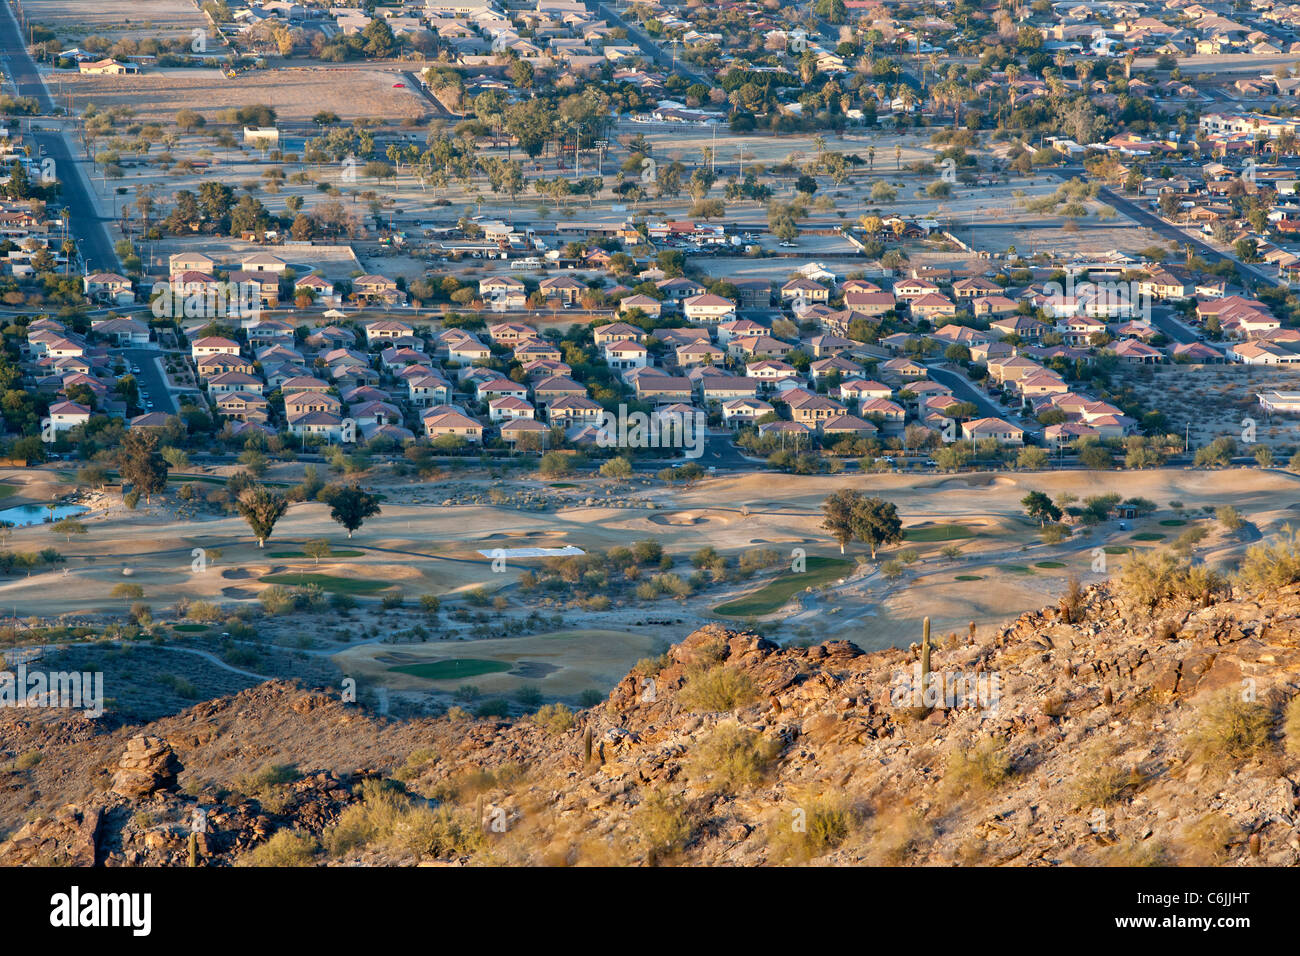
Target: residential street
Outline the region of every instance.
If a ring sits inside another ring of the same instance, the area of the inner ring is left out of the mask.
[[[61,184],[61,198],[50,204],[52,210],[66,206],[71,212],[71,230],[87,271],[117,271],[120,267],[112,242],[90,194],[79,164],[62,119],[36,119],[25,122],[36,130],[28,134],[41,149],[43,155],[55,159],[55,173]],[[12,11],[7,3],[2,3],[4,13],[0,16],[0,63],[13,82],[19,96],[37,99],[42,113],[48,114],[53,111],[52,101],[36,66],[27,51]]]

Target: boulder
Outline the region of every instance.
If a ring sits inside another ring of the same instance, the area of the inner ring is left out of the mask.
[[[177,775],[181,767],[171,747],[162,738],[146,735],[137,735],[130,740],[118,763],[118,768],[114,775],[111,790],[116,793],[131,798],[147,796],[161,790],[175,789]]]

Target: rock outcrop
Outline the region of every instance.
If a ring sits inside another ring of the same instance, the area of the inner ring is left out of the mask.
[[[175,787],[178,773],[181,768],[172,749],[162,738],[146,735],[137,735],[129,740],[125,752],[121,755],[112,783],[112,792],[130,798],[147,797],[161,790],[169,790]]]
[[[0,844],[0,864],[47,861],[110,865],[228,865],[275,840],[291,847],[289,862],[354,865],[430,862],[758,865],[793,862],[935,865],[1095,865],[1172,862],[1280,866],[1300,863],[1300,720],[1292,703],[1300,686],[1300,586],[1265,594],[1134,611],[1103,586],[1088,590],[1077,608],[1028,613],[993,631],[935,637],[930,662],[944,693],[926,702],[904,692],[921,667],[916,646],[865,653],[849,642],[785,648],[752,634],[709,625],[623,678],[604,702],[563,721],[454,718],[390,719],[344,701],[338,693],[274,680],[131,731],[70,732],[0,716],[0,743],[11,753],[40,748],[44,759],[14,776],[0,798],[36,806],[42,815]],[[1197,745],[1223,700],[1249,700],[1247,722],[1256,728],[1249,747]],[[363,822],[353,809],[362,804],[383,809]],[[388,832],[397,805],[414,814]]]

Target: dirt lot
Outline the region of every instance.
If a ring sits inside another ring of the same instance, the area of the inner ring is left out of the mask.
[[[1277,454],[1281,451],[1288,455],[1292,447],[1300,443],[1300,420],[1285,416],[1267,417],[1258,406],[1256,392],[1275,389],[1285,391],[1300,390],[1300,370],[1284,366],[1271,367],[1231,364],[1206,366],[1165,365],[1119,368],[1119,380],[1134,387],[1145,407],[1165,412],[1173,430],[1181,433],[1186,424],[1190,424],[1190,442],[1193,448],[1202,446],[1217,437],[1226,435],[1242,441],[1243,418],[1252,418],[1256,423],[1255,436],[1258,441],[1269,446]]]
[[[180,109],[195,109],[211,121],[223,109],[254,104],[270,104],[281,121],[307,121],[318,112],[328,109],[347,121],[361,116],[395,120],[420,118],[427,113],[429,104],[408,87],[394,88],[394,82],[403,82],[394,71],[342,67],[274,70],[244,73],[231,80],[217,70],[180,70],[144,73],[133,76],[84,76],[65,72],[58,74],[65,92],[71,92],[78,113],[92,102],[101,107],[121,105],[132,107],[141,120],[171,121]]]
[[[112,38],[129,37],[140,39],[147,37],[167,37],[180,33],[189,34],[194,27],[206,28],[210,25],[194,0],[45,0],[25,0],[23,7],[32,22],[47,26],[63,37],[77,37],[95,35]]]

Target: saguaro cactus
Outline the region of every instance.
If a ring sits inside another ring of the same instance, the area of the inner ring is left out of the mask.
[[[930,673],[931,653],[930,626],[930,619],[927,615],[923,620],[923,636],[921,648],[921,689],[923,694],[928,682],[928,678]]]
[[[592,759],[593,743],[593,734],[592,729],[589,724],[584,731],[584,748],[585,762],[589,763]]]

